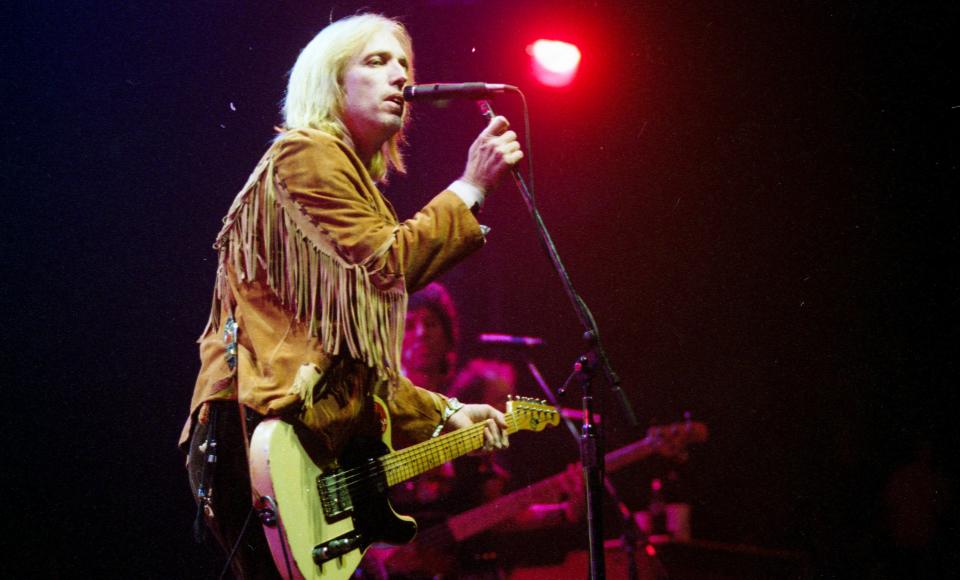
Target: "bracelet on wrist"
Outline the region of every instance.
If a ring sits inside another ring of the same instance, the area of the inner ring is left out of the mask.
[[[447,401],[447,405],[443,412],[439,423],[436,427],[431,437],[437,437],[440,433],[448,420],[451,416],[463,408],[464,405],[455,398],[449,398]]]

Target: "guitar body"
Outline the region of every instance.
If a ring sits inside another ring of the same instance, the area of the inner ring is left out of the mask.
[[[353,509],[333,517],[326,517],[318,490],[318,479],[344,469],[362,467],[389,452],[389,424],[386,425],[384,439],[356,438],[351,441],[339,460],[319,466],[305,448],[293,425],[272,417],[261,422],[254,431],[250,448],[251,482],[257,502],[256,507],[277,569],[285,579],[346,579],[352,575],[370,544],[375,542],[408,543],[416,534],[416,524],[412,518],[395,514],[385,494],[386,481],[375,478],[367,485],[351,490]],[[347,539],[350,549],[320,564],[314,561],[314,548],[339,539]]]
[[[313,438],[308,433],[300,434],[297,426],[275,418],[265,419],[256,428],[251,439],[249,463],[254,505],[262,525],[277,570],[285,579],[338,580],[349,578],[358,567],[365,552],[373,543],[404,544],[412,540],[417,530],[415,521],[410,517],[398,515],[390,505],[386,493],[388,488],[482,447],[484,438],[484,423],[478,423],[397,451],[391,451],[389,418],[384,402],[375,398],[382,434],[381,438],[353,437],[338,459],[326,457],[312,445]],[[556,409],[531,400],[517,399],[508,401],[505,416],[509,433],[524,430],[538,431],[560,423]]]

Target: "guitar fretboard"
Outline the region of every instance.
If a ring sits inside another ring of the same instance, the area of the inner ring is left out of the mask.
[[[484,423],[478,423],[433,439],[428,440],[382,457],[381,464],[388,486],[393,486],[437,467],[445,463],[481,448],[484,443]],[[508,426],[507,433],[512,434],[518,431],[517,420],[515,412],[504,414]]]

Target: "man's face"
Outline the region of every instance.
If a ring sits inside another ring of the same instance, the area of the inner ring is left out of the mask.
[[[446,335],[440,318],[429,308],[419,308],[408,313],[406,321],[402,353],[403,365],[409,371],[415,371],[430,373],[440,373],[444,371],[444,366],[447,362],[447,356],[452,347]]]
[[[344,72],[343,87],[345,94],[343,120],[358,149],[367,153],[374,152],[402,127],[404,106],[402,90],[408,79],[408,58],[397,38],[390,31],[382,31],[373,36],[360,53],[351,59]]]

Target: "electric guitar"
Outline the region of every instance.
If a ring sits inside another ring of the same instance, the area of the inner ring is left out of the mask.
[[[376,562],[367,567],[372,571],[370,577],[387,577],[387,571],[396,569],[409,573],[429,570],[431,574],[451,570],[455,565],[455,545],[511,519],[535,503],[557,501],[563,489],[564,473],[560,473],[499,497],[487,503],[451,517],[444,523],[427,528],[420,533],[413,544],[399,547],[377,546],[370,555]],[[687,445],[705,442],[709,436],[707,426],[701,422],[686,421],[668,425],[649,428],[643,439],[604,455],[606,473],[612,473],[655,454],[671,459],[686,460]]]
[[[275,418],[263,420],[255,429],[250,446],[250,469],[255,504],[277,569],[285,579],[346,579],[352,575],[368,547],[375,542],[398,544],[410,542],[418,529],[415,521],[394,511],[385,495],[388,488],[482,447],[484,424],[479,423],[394,452],[390,446],[390,424],[385,403],[375,398],[382,429],[381,438],[356,437],[349,442],[340,459],[328,462],[318,458],[292,424]],[[539,431],[560,422],[556,409],[533,399],[514,399],[507,402],[505,415],[509,434],[522,430]]]

